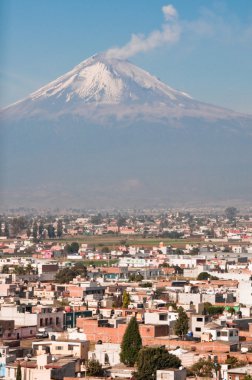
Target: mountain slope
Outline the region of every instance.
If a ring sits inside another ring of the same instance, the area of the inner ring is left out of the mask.
[[[195,100],[186,93],[173,89],[142,69],[126,61],[108,58],[103,54],[93,56],[75,67],[69,72],[39,89],[24,99],[8,107],[3,111],[3,115],[19,118],[30,117],[56,119],[66,115],[76,116],[90,120],[102,122],[109,121],[113,116],[117,119],[142,120],[164,120],[172,118],[197,117],[206,118],[210,120],[235,118],[243,116],[222,108],[206,104]]]
[[[252,201],[252,117],[201,102],[194,99],[187,94],[173,89],[145,71],[126,61],[109,59],[104,55],[97,55],[84,61],[69,72],[18,102],[1,111],[1,163],[2,203],[6,205],[21,205],[51,207],[59,206],[90,207],[121,207],[170,206],[175,204],[192,203]]]

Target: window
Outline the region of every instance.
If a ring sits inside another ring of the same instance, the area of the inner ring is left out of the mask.
[[[196,327],[195,331],[200,332],[201,332],[201,328],[200,327]]]
[[[162,321],[166,321],[167,319],[167,315],[165,314],[159,314],[159,320]]]
[[[58,351],[63,350],[63,346],[57,346],[54,348]]]
[[[198,322],[203,322],[203,318],[201,317],[199,317],[195,320]]]
[[[68,350],[70,351],[74,350],[74,346],[72,345],[68,345]]]

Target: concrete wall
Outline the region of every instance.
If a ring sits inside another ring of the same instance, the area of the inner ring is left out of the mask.
[[[127,324],[119,324],[116,328],[110,327],[98,327],[98,323],[97,320],[78,318],[77,321],[77,327],[81,328],[86,335],[88,340],[92,342],[96,342],[100,340],[104,343],[121,343],[124,334],[127,327]],[[169,328],[168,325],[159,325],[161,326],[153,325],[139,324],[139,329],[141,337],[142,337],[143,345],[148,345],[153,344],[156,337],[168,336],[169,332]]]
[[[91,350],[88,355],[90,360],[91,359],[95,359],[99,361],[102,365],[107,364],[106,360],[108,359],[108,361],[110,365],[114,366],[115,365],[120,364],[120,344],[104,343],[102,344],[96,344],[95,346],[95,350],[91,352]]]

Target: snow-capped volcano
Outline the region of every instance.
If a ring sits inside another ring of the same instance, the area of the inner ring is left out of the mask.
[[[101,54],[92,56],[75,67],[67,73],[31,94],[27,99],[34,101],[48,99],[63,99],[66,103],[78,100],[83,104],[89,103],[110,104],[160,102],[166,103],[183,101],[192,98],[185,93],[175,90],[165,84],[144,70],[127,61],[111,58],[107,58],[105,54]]]
[[[201,102],[165,84],[147,72],[127,61],[108,58],[104,53],[87,59],[62,76],[1,111],[2,120],[0,129],[1,153],[0,181],[3,185],[1,197],[7,205],[42,205],[53,207],[60,205],[96,207],[168,205],[172,206],[174,202],[225,199],[251,199],[252,177],[252,117]]]
[[[169,118],[202,117],[212,120],[229,118],[235,115],[234,112],[218,107],[199,102],[186,93],[174,89],[142,69],[127,61],[108,57],[104,54],[98,54],[85,60],[70,71],[31,94],[26,98],[11,105],[4,110],[4,115],[10,115],[20,118],[30,117],[56,119],[63,116],[77,116],[92,121],[106,123],[112,119],[121,120],[158,120],[165,123]]]

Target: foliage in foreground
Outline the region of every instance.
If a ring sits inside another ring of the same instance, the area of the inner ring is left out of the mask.
[[[178,357],[174,355],[169,353],[164,347],[147,347],[141,349],[138,356],[137,363],[137,371],[135,375],[136,380],[156,380],[156,371],[160,369],[173,368],[179,368],[181,365],[181,361]]]
[[[120,359],[122,363],[123,363],[127,366],[134,366],[137,360],[138,354],[140,350],[142,347],[142,341],[137,321],[135,317],[132,317],[127,327],[122,340],[121,347]]]
[[[99,363],[100,362],[94,359],[92,359],[88,361],[87,368],[87,375],[90,376],[102,376],[104,371],[103,372],[102,365]]]
[[[178,313],[178,318],[175,323],[174,328],[175,334],[179,336],[180,337],[182,337],[188,333],[189,327],[189,319],[186,313],[181,306],[180,308],[179,306]]]
[[[16,379],[17,380],[22,380],[22,375],[20,363],[19,363],[17,368]]]
[[[130,297],[129,293],[125,290],[124,289],[122,300],[123,304],[122,305],[123,308],[128,308],[130,301]]]
[[[190,369],[192,373],[196,376],[201,377],[213,377],[214,371],[219,368],[217,363],[216,364],[210,359],[201,358],[197,361],[199,362],[194,363]]]
[[[207,272],[202,272],[198,275],[197,280],[209,280],[207,279],[212,280],[218,280],[220,279],[216,276],[213,276],[211,275]]]
[[[60,270],[59,271],[56,275],[55,278],[55,282],[60,283],[68,283],[74,279],[75,277],[81,275],[79,276],[86,277],[87,275],[87,269],[82,263],[78,263],[73,267],[66,267]]]
[[[233,356],[228,356],[225,362],[226,365],[227,363],[230,367],[231,368],[235,368],[245,366],[247,363],[244,361],[240,360],[237,358]]]
[[[222,314],[225,308],[222,306],[214,306],[210,303],[209,302],[205,302],[204,305],[204,312],[205,314],[214,315]]]

